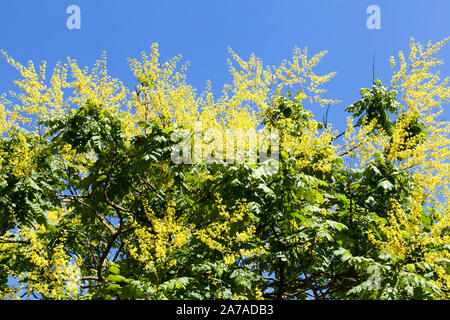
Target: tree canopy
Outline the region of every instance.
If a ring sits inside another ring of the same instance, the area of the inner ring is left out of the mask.
[[[151,45],[151,53],[128,61],[138,84],[131,90],[107,73],[105,54],[92,68],[81,69],[73,58],[57,64],[48,78],[45,63],[36,68],[32,61],[24,66],[3,52],[4,57],[21,75],[15,82],[18,91],[0,96],[0,296],[4,299],[419,299],[448,299],[450,284],[450,205],[449,122],[439,119],[450,98],[448,79],[441,80],[437,68],[442,62],[435,56],[448,39],[425,46],[411,39],[409,57],[400,52],[397,59],[391,58],[393,76],[388,86],[376,79],[372,87],[361,89],[361,99],[347,107],[347,128],[339,133],[328,120],[327,108],[339,101],[327,98],[324,86],[336,73],[317,75],[313,70],[327,52],[308,57],[307,50],[295,48],[292,58],[276,66],[266,66],[253,55],[246,61],[230,50],[229,70],[232,79],[215,98],[210,82],[200,95],[186,80],[186,65],[179,66],[180,56],[161,63],[157,44]]]

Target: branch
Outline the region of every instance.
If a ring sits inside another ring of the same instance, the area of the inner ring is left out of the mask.
[[[111,234],[114,234],[116,231],[113,225],[112,225],[108,222],[106,222],[103,216],[94,208],[90,205],[86,203],[77,197],[73,197],[69,199],[71,199],[76,200],[74,201],[82,205],[86,206],[92,210],[92,211],[99,221],[100,222],[106,227]],[[70,202],[73,200],[62,200],[65,202]]]
[[[93,247],[87,236],[80,231],[78,230],[74,230],[62,228],[59,228],[63,231],[69,232],[76,233],[80,235],[85,239],[87,243],[87,247],[93,260],[95,264],[95,266],[98,262],[94,253],[92,250],[92,246]]]
[[[347,131],[349,129],[347,129],[345,130],[337,135],[338,136],[332,137],[334,138],[330,141],[333,141],[344,135]],[[362,124],[356,124],[356,125],[352,127],[355,128],[356,128],[360,126]]]
[[[124,159],[125,161],[126,156],[124,154],[119,160],[114,163],[108,173],[103,190],[103,195],[105,200],[107,204],[113,207],[114,209],[126,212],[131,212],[130,210],[122,207],[112,202],[109,198],[107,194],[107,189],[109,185],[110,181],[112,177],[113,171],[117,165],[119,165]]]
[[[124,230],[120,230],[115,233],[111,235],[110,241],[109,241],[105,250],[100,258],[100,259],[97,266],[97,277],[101,282],[103,279],[102,272],[103,264],[107,257],[114,243],[119,236],[123,234],[133,230],[134,228],[135,227],[131,227]]]
[[[341,157],[348,154],[359,147],[362,143],[361,142],[359,143],[348,150],[345,151],[338,155],[338,157]]]
[[[144,178],[140,173],[139,176],[141,180],[147,187],[149,189],[155,192],[157,192],[157,189],[149,182],[148,181],[146,177]]]
[[[327,107],[326,113],[323,117],[323,124],[326,130],[328,127],[328,115],[329,109],[331,104],[329,103]]]

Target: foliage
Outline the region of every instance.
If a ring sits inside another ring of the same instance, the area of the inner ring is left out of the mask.
[[[308,58],[306,50],[295,49],[292,59],[278,66],[266,67],[253,54],[247,62],[231,51],[229,67],[233,83],[225,85],[220,98],[215,98],[209,83],[201,96],[186,82],[185,67],[177,68],[180,56],[161,64],[157,44],[151,47],[151,56],[128,60],[139,85],[132,91],[106,73],[106,55],[91,70],[79,68],[73,58],[58,64],[47,82],[45,63],[36,70],[32,61],[25,67],[4,53],[5,58],[22,76],[15,83],[20,90],[0,97],[0,295],[6,299],[32,298],[49,299],[448,299],[450,284],[450,260],[449,123],[437,119],[450,98],[448,79],[441,81],[432,68],[442,63],[434,56],[448,39],[425,47],[411,40],[409,61],[400,52],[398,69],[392,57],[393,76],[389,89],[376,79],[371,89],[361,89],[361,99],[347,108],[349,115],[346,130],[340,133],[325,119],[320,123],[306,106],[334,104],[338,101],[326,98],[321,85],[329,81],[335,73],[319,76],[312,71],[326,52]],[[275,170],[271,161],[198,161],[175,163],[171,158],[178,146],[177,133],[182,129],[195,135],[197,122],[224,135],[231,130],[268,129],[279,132],[279,158]]]

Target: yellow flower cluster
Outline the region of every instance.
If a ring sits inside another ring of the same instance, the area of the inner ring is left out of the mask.
[[[129,241],[125,243],[129,253],[136,259],[145,264],[147,270],[151,270],[155,263],[165,263],[168,268],[176,264],[176,260],[174,254],[186,244],[190,238],[191,232],[186,223],[185,217],[176,217],[175,212],[175,204],[170,202],[163,218],[158,218],[148,204],[145,207],[147,216],[150,226],[140,225],[136,223],[134,233],[137,239],[137,246]]]
[[[307,120],[306,125],[300,137],[297,138],[289,134],[284,135],[281,144],[282,150],[296,157],[297,161],[296,164],[299,169],[309,167],[319,171],[328,172],[331,168],[333,162],[336,157],[336,147],[331,144],[332,141],[335,135],[331,133],[331,127],[319,133],[318,122],[311,118]],[[291,119],[286,119],[286,122],[289,123]]]
[[[368,235],[369,239],[398,258],[410,257],[417,260],[424,259],[429,263],[441,261],[449,261],[450,256],[448,250],[434,250],[433,248],[450,243],[450,239],[445,230],[449,228],[450,184],[450,124],[445,121],[438,121],[438,117],[442,114],[443,108],[450,100],[449,78],[440,81],[439,72],[432,72],[433,68],[443,63],[434,56],[450,38],[433,44],[429,42],[426,47],[411,39],[410,52],[408,61],[402,52],[399,53],[399,68],[393,56],[391,60],[391,65],[394,72],[389,90],[396,89],[401,103],[398,120],[393,123],[392,136],[388,136],[383,130],[378,130],[377,135],[368,135],[373,129],[376,123],[363,123],[358,133],[355,129],[351,118],[349,118],[344,141],[345,145],[344,149],[349,155],[357,160],[355,166],[362,168],[377,155],[387,151],[387,159],[396,163],[400,170],[409,171],[416,183],[411,196],[411,209],[405,210],[393,199],[388,222],[381,227],[386,235],[386,242],[377,241],[372,233]],[[407,137],[407,126],[414,120],[423,128],[424,133],[413,137]],[[424,232],[421,218],[423,214],[430,214],[429,210],[433,210],[433,219],[430,232]],[[440,271],[438,286],[449,288],[450,278],[438,263],[436,267]],[[424,209],[424,204],[432,204],[433,208]]]
[[[22,79],[14,81],[15,85],[21,90],[21,94],[10,92],[11,97],[20,103],[15,104],[2,98],[0,102],[0,106],[7,105],[10,116],[7,128],[4,124],[0,124],[0,132],[21,123],[33,128],[40,134],[44,134],[45,128],[38,121],[68,112],[72,106],[80,106],[91,100],[98,107],[102,106],[117,113],[122,104],[126,104],[127,90],[118,79],[113,79],[107,74],[106,63],[106,55],[104,54],[101,60],[97,61],[91,72],[86,68],[81,71],[75,60],[68,58],[66,64],[57,63],[48,82],[46,78],[46,62],[42,63],[37,71],[32,61],[28,61],[28,66],[23,65],[12,58],[2,51],[3,55],[9,63],[20,72]],[[65,90],[73,93],[68,98],[63,97]],[[2,107],[0,107],[0,119],[4,118]]]
[[[222,204],[222,199],[219,194],[216,194],[216,201],[218,213],[222,218],[209,224],[206,228],[200,229],[193,233],[197,237],[211,249],[220,251],[223,255],[225,263],[230,265],[235,263],[237,258],[253,257],[263,254],[266,249],[262,246],[251,249],[246,249],[242,248],[242,244],[256,240],[255,235],[256,230],[255,225],[251,224],[246,226],[242,231],[232,231],[233,225],[243,221],[243,219],[251,217],[251,214],[244,199],[237,208],[230,213],[225,205]]]
[[[38,151],[36,148],[30,149],[28,142],[28,138],[24,134],[19,132],[16,136],[19,140],[19,144],[10,154],[0,149],[0,169],[3,162],[8,163],[11,168],[13,175],[18,178],[24,178],[35,168],[35,164],[33,158],[37,155]]]
[[[60,151],[57,155],[57,162],[64,166],[67,171],[70,168],[79,173],[82,178],[88,174],[88,168],[95,160],[95,156],[94,152],[82,153],[78,153],[74,150],[70,144],[66,144]]]
[[[81,262],[78,256],[73,257],[64,251],[64,245],[65,237],[61,238],[58,244],[52,248],[48,248],[46,244],[44,235],[48,232],[44,225],[35,224],[31,227],[22,226],[16,233],[9,233],[5,236],[14,241],[28,242],[28,244],[19,246],[13,243],[0,243],[0,257],[12,250],[17,254],[27,257],[34,266],[34,269],[21,273],[17,274],[14,270],[10,270],[10,275],[16,278],[18,282],[23,284],[19,286],[10,288],[5,292],[0,292],[0,297],[11,298],[15,296],[25,294],[29,296],[36,293],[48,298],[59,299],[67,299],[74,298],[79,292],[80,270],[78,266]]]
[[[157,44],[153,44],[151,57],[148,57],[146,53],[142,51],[142,62],[135,59],[129,59],[130,66],[140,83],[137,88],[138,92],[133,92],[131,98],[131,103],[127,105],[133,115],[129,120],[134,124],[140,121],[148,121],[156,119],[160,119],[167,124],[168,121],[176,119],[179,124],[189,125],[198,120],[199,112],[194,89],[184,81],[186,77],[184,73],[187,66],[183,66],[179,72],[176,71],[177,63],[181,57],[179,56],[161,65],[159,61],[159,53]]]
[[[200,121],[205,128],[218,129],[225,133],[225,129],[236,130],[255,130],[259,124],[264,111],[289,89],[295,88],[297,99],[309,99],[310,103],[329,104],[337,101],[322,98],[325,90],[318,87],[332,78],[335,73],[318,76],[312,70],[327,52],[322,52],[308,60],[307,50],[295,49],[292,61],[285,61],[278,67],[264,67],[262,61],[252,54],[247,62],[230,49],[231,58],[228,62],[233,83],[224,85],[221,97],[214,99],[211,84],[208,80],[206,88],[200,96],[196,96],[195,90],[186,83],[186,77],[185,73],[187,65],[176,71],[180,56],[174,58],[163,64],[159,63],[159,53],[157,44],[153,44],[150,58],[143,51],[141,61],[134,59],[129,60],[132,69],[140,84],[135,92],[131,93],[131,101],[128,105],[131,115],[127,120],[133,123],[155,119],[165,122],[173,120],[192,130],[195,122]]]
[[[344,138],[344,147],[338,146],[337,148],[344,154],[356,160],[354,164],[357,167],[364,168],[366,164],[375,158],[377,154],[379,154],[387,144],[389,140],[389,136],[380,127],[376,135],[371,134],[377,123],[375,119],[370,122],[363,120],[361,125],[358,130],[357,130],[353,124],[353,118],[349,117],[347,119],[347,129]]]
[[[255,226],[250,225],[241,230],[237,230],[232,234],[232,228],[235,224],[240,222],[250,214],[247,207],[244,202],[235,210],[231,213],[228,212],[226,206],[222,205],[222,200],[218,196],[217,203],[217,210],[221,218],[204,227],[199,228],[195,226],[187,224],[185,217],[175,217],[175,203],[170,203],[163,218],[158,218],[150,207],[146,205],[146,211],[150,226],[146,226],[135,223],[134,235],[137,240],[137,245],[127,240],[125,243],[127,250],[135,259],[145,264],[147,269],[151,270],[155,267],[155,263],[161,264],[162,262],[167,269],[176,264],[176,253],[189,241],[194,237],[200,240],[212,250],[216,250],[222,252],[225,263],[230,264],[235,263],[235,258],[250,257],[262,254],[265,251],[263,247],[259,248],[247,249],[242,248],[241,244],[254,240]]]
[[[89,70],[87,68],[81,70],[74,59],[69,59],[63,70],[70,67],[72,79],[75,79],[71,82],[63,82],[63,86],[69,88],[74,88],[73,95],[67,99],[72,105],[80,106],[89,101],[95,106],[104,108],[112,112],[118,112],[120,107],[126,104],[126,100],[128,91],[118,79],[113,78],[107,74],[107,61],[106,54],[103,52],[102,59],[98,60],[89,74]]]
[[[0,97],[0,136],[5,132],[7,131],[9,127],[7,119],[7,111],[4,105],[1,103],[2,97]]]
[[[413,211],[405,212],[398,202],[391,198],[392,208],[386,223],[379,222],[382,231],[386,235],[386,240],[377,240],[373,234],[368,234],[368,239],[384,251],[387,252],[396,259],[406,259],[411,262],[405,268],[414,263],[424,261],[429,264],[434,264],[438,279],[434,281],[436,285],[442,288],[450,288],[450,276],[445,270],[445,266],[440,263],[450,260],[450,253],[447,249],[441,250],[439,248],[450,243],[450,236],[445,234],[445,230],[450,227],[450,220],[447,213],[444,219],[439,219],[439,222],[432,225],[431,232],[424,232],[421,222],[421,218],[424,210],[419,202],[421,197],[419,193],[415,192],[414,196],[418,196],[419,199],[414,198],[413,202]]]

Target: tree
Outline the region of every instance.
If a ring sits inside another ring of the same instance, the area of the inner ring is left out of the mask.
[[[31,61],[26,67],[3,53],[8,62],[20,72],[21,78],[14,82],[21,91],[0,97],[0,291],[1,298],[77,299],[448,299],[450,283],[449,200],[449,123],[438,119],[450,97],[447,79],[441,81],[433,68],[442,63],[434,56],[449,39],[425,46],[411,40],[409,60],[400,52],[398,69],[392,57],[393,78],[388,89],[377,79],[371,88],[361,89],[362,98],[346,109],[349,114],[346,131],[333,130],[326,116],[321,123],[307,107],[332,105],[338,101],[326,98],[322,86],[336,74],[317,75],[313,71],[326,52],[308,58],[306,50],[295,49],[292,59],[278,66],[266,67],[253,54],[247,62],[230,50],[232,84],[225,85],[221,98],[214,98],[210,83],[200,96],[186,80],[185,67],[177,68],[180,56],[161,64],[156,43],[151,48],[151,55],[128,60],[139,84],[132,91],[107,74],[105,54],[92,70],[80,69],[74,59],[57,64],[48,82],[45,62],[37,71]],[[255,132],[259,127],[269,134],[239,140],[241,132]],[[266,148],[269,160],[254,158]],[[181,152],[184,161],[173,161]]]

